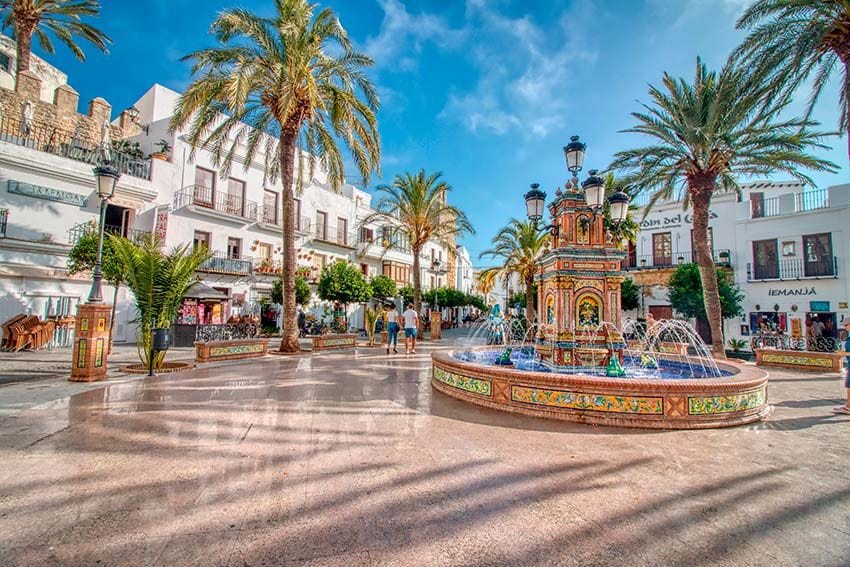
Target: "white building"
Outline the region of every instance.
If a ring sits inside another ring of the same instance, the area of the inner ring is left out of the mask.
[[[55,88],[51,102],[44,102],[44,83],[34,75],[11,90],[0,87],[0,212],[0,309],[0,321],[25,311],[41,316],[74,314],[77,303],[86,300],[90,283],[87,273],[71,278],[66,269],[68,250],[90,223],[97,222],[98,201],[91,169],[96,159],[102,122],[112,122],[112,138],[137,140],[144,155],[138,161],[116,154],[122,173],[116,194],[107,207],[105,224],[110,231],[130,237],[139,233],[154,232],[170,247],[187,243],[206,246],[214,255],[199,271],[203,284],[228,300],[188,301],[181,317],[188,323],[223,323],[232,315],[258,312],[260,302],[268,298],[281,264],[281,184],[266,181],[261,162],[247,164],[239,156],[228,175],[216,167],[210,151],[202,148],[193,154],[183,131],[169,132],[169,121],[179,94],[155,84],[129,109],[112,121],[111,107],[101,98],[91,102],[88,115],[77,114],[77,94],[64,83]],[[323,265],[341,258],[356,263],[367,277],[385,273],[402,286],[411,284],[413,259],[409,244],[390,223],[362,223],[372,212],[372,195],[347,183],[334,192],[320,167],[297,194],[298,219],[297,264],[309,281],[315,281]],[[440,245],[430,244],[423,252],[421,260],[423,288],[451,284],[445,265],[450,255]],[[124,289],[118,296],[115,341],[135,341],[132,298]],[[28,99],[34,103],[34,122],[24,133],[22,109]],[[349,324],[362,326],[362,309],[352,305]],[[65,76],[56,71],[48,73],[51,81]],[[105,300],[112,301],[112,289],[106,286]],[[314,309],[319,315],[324,307],[316,299]],[[166,142],[168,152],[161,153],[160,140]]]
[[[747,337],[758,332],[780,332],[794,336],[806,336],[814,320],[821,321],[829,334],[836,331],[842,320],[849,316],[850,282],[846,273],[850,252],[847,242],[850,231],[850,185],[840,185],[818,190],[805,190],[802,184],[795,182],[778,183],[762,182],[743,184],[741,202],[734,193],[717,195],[712,201],[710,220],[711,244],[717,264],[731,268],[735,284],[744,292],[743,317],[725,320],[724,329],[726,339]],[[637,244],[630,247],[626,267],[642,290],[642,308],[634,316],[652,313],[657,319],[674,316],[667,297],[666,283],[677,264],[692,261],[693,249],[691,236],[692,212],[681,210],[681,203],[661,203],[642,222]],[[696,322],[702,335],[708,337],[706,326]]]

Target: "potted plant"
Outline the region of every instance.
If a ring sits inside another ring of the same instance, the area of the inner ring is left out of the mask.
[[[171,148],[170,144],[166,140],[162,139],[154,145],[159,150],[151,154],[151,158],[160,160],[164,161],[168,161]]]
[[[748,361],[752,359],[752,352],[742,351],[742,349],[748,345],[747,341],[743,339],[734,339],[734,338],[727,341],[731,349],[726,351],[727,357],[735,358]]]

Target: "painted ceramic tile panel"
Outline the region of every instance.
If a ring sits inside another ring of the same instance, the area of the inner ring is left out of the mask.
[[[763,388],[756,391],[743,394],[728,396],[692,397],[688,397],[688,410],[690,415],[699,415],[723,413],[743,411],[760,407],[766,403],[766,390]]]
[[[785,355],[766,353],[762,357],[762,361],[767,362],[803,366],[832,368],[832,363],[831,359],[819,357],[812,357],[797,355]]]
[[[263,344],[252,344],[250,345],[237,345],[221,347],[214,347],[210,348],[210,356],[213,357],[241,354],[258,353],[263,351]]]
[[[491,382],[486,380],[477,379],[448,372],[438,368],[434,368],[434,376],[437,380],[453,387],[473,393],[487,396],[491,396]]]
[[[520,386],[512,386],[511,396],[513,401],[547,406],[586,410],[622,413],[647,414],[663,415],[663,397],[639,397],[560,391]]]

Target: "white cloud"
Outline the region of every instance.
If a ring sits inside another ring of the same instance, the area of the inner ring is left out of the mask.
[[[457,45],[463,38],[465,34],[464,30],[454,29],[442,18],[436,15],[427,13],[411,14],[401,0],[377,0],[384,12],[384,17],[378,35],[368,38],[365,45],[365,50],[381,67],[403,71],[408,71],[416,68],[417,59],[405,53],[411,48],[418,53],[426,42],[432,42],[442,47],[451,47]]]
[[[502,135],[518,129],[529,135],[544,136],[565,124],[568,103],[566,93],[570,72],[579,64],[594,64],[598,54],[592,49],[588,49],[587,24],[595,16],[593,5],[587,0],[577,1],[563,14],[554,31],[541,29],[530,16],[512,17],[503,14],[495,4],[487,0],[467,0],[466,7],[467,26],[477,31],[470,38],[476,42],[469,49],[469,54],[479,74],[475,87],[468,93],[451,93],[440,117],[460,122],[471,131]]]

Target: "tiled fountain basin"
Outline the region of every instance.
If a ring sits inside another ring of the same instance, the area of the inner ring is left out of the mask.
[[[495,409],[539,417],[599,425],[662,429],[693,429],[735,426],[762,420],[770,410],[767,401],[767,373],[759,368],[728,363],[718,363],[719,368],[734,375],[720,378],[678,379],[648,379],[614,378],[528,371],[461,361],[453,357],[453,351],[432,354],[432,386],[441,392],[464,401]],[[675,355],[655,355],[661,360],[682,360]]]

